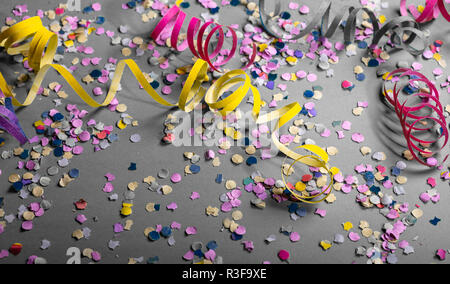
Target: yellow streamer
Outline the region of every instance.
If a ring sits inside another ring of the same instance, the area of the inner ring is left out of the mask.
[[[207,75],[208,69],[208,62],[198,59],[191,70],[180,94],[178,102],[174,104],[167,101],[155,91],[145,78],[143,73],[132,59],[122,60],[117,64],[110,88],[103,103],[99,103],[92,98],[65,67],[57,64],[52,64],[53,58],[56,53],[58,39],[57,35],[51,32],[44,27],[39,17],[32,17],[11,27],[0,34],[0,46],[4,47],[9,55],[24,54],[30,65],[36,73],[36,77],[30,90],[24,102],[19,102],[14,96],[0,72],[0,88],[7,98],[11,96],[14,106],[27,106],[33,103],[40,87],[48,71],[52,69],[59,73],[81,99],[90,106],[95,108],[108,106],[115,97],[126,66],[130,69],[136,79],[148,94],[157,102],[162,105],[171,107],[175,106],[186,112],[191,112],[204,98],[209,107],[225,116],[236,109],[242,102],[249,92],[253,93],[254,101],[252,113],[257,125],[277,120],[277,124],[272,134],[273,143],[288,157],[296,162],[300,162],[308,166],[327,169],[331,176],[331,186],[333,182],[333,176],[340,171],[336,168],[328,168],[329,157],[326,152],[321,148],[315,145],[306,145],[298,147],[315,154],[306,156],[298,154],[279,142],[277,135],[278,130],[297,115],[303,108],[296,102],[265,115],[260,116],[261,98],[259,91],[252,85],[250,77],[243,70],[234,70],[227,73],[220,78],[207,90],[201,84],[210,80]],[[304,202],[315,203],[323,201],[309,201],[317,196],[308,197],[300,196],[286,186],[296,198]],[[221,100],[221,96],[228,90],[237,84],[241,84],[233,93],[226,98]],[[31,38],[30,42],[22,43]]]

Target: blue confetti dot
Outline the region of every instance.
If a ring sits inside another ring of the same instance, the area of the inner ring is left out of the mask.
[[[288,206],[289,210],[289,213],[293,213],[297,211],[299,205],[296,203],[292,203]]]
[[[305,217],[307,214],[306,208],[302,207],[300,208],[298,208],[295,213],[299,216],[301,217]]]
[[[78,178],[79,176],[79,170],[75,168],[76,169],[71,169],[68,174],[70,174],[68,175],[72,178]]]
[[[202,249],[199,249],[194,251],[194,255],[200,257],[201,259],[204,255],[202,251],[200,250]]]
[[[193,164],[195,165],[191,165],[190,167],[190,171],[194,174],[196,174],[200,172],[200,166]]]
[[[233,232],[231,236],[232,240],[237,241],[241,240],[243,237],[242,235],[239,235]]]
[[[129,1],[127,4],[128,7],[131,8],[135,8],[136,6],[136,2],[134,1]]]
[[[217,242],[215,241],[210,241],[209,243],[208,241],[207,248],[211,250],[215,250],[218,246]]]
[[[65,48],[63,46],[59,46],[58,48],[57,46],[57,52],[56,50],[57,54],[63,55],[65,52]]]
[[[380,191],[380,187],[375,186],[371,186],[370,189],[371,192],[375,194],[378,194]]]
[[[161,84],[157,81],[155,80],[151,83],[149,84],[155,89],[157,89],[160,85]]]
[[[60,121],[64,119],[64,117],[61,113],[57,113],[51,118],[55,121]]]
[[[156,241],[160,239],[160,235],[157,231],[153,231],[149,233],[148,238],[153,241]]]
[[[254,164],[257,164],[257,158],[253,156],[250,156],[247,160],[246,162],[248,166],[250,166]]]
[[[379,61],[375,59],[371,59],[370,61],[369,59],[368,66],[371,67],[375,67],[379,66]]]
[[[442,220],[436,217],[433,217],[435,218],[429,221],[432,225],[437,226],[437,224]]]
[[[109,142],[115,142],[119,140],[119,138],[118,134],[114,133],[115,134],[110,134],[108,137]]]
[[[279,49],[283,49],[285,47],[285,43],[281,42],[277,42],[276,44],[275,42],[275,48]]]
[[[172,233],[172,231],[170,227],[166,226],[162,228],[160,233],[162,236],[167,238],[168,236],[169,238]]]
[[[278,75],[274,73],[270,73],[269,75],[268,73],[268,81],[275,81],[277,79]]]
[[[311,90],[306,90],[305,92],[304,90],[303,96],[306,98],[312,98],[314,96],[314,92]]]
[[[159,257],[157,256],[153,257],[149,257],[147,261],[148,264],[153,264],[159,261]]]
[[[88,6],[83,9],[83,13],[89,13],[94,11],[92,7],[90,6]]]
[[[318,172],[314,172],[313,174],[314,178],[320,178],[322,175],[322,173]]]
[[[104,23],[105,22],[105,18],[101,16],[99,16],[98,18],[97,16],[96,24],[99,24],[100,25]]]
[[[64,153],[63,149],[62,147],[59,147],[55,148],[53,152],[55,157],[61,157]]]
[[[358,46],[360,49],[364,49],[367,48],[368,45],[367,42],[363,41],[359,41],[361,42],[358,42]]]
[[[13,185],[12,185],[14,189],[18,192],[23,188],[23,183],[20,181],[13,183]]]
[[[93,70],[90,74],[91,77],[95,79],[99,78],[102,74],[102,73],[101,71],[96,69],[97,70]]]
[[[288,12],[282,12],[280,15],[281,18],[286,20],[291,18],[291,14]]]
[[[221,184],[222,182],[222,174],[217,174],[217,176],[215,180],[216,183]]]
[[[240,4],[240,0],[233,0],[229,3],[231,4],[229,5],[236,6]]]
[[[209,9],[211,14],[213,15],[218,13],[220,8],[218,7],[214,8],[211,8]]]
[[[52,141],[52,144],[54,147],[58,147],[62,145],[62,140],[58,139],[56,139]]]
[[[359,81],[364,81],[366,77],[364,73],[360,73],[356,75],[356,79]]]
[[[138,168],[137,167],[136,163],[130,163],[130,167],[127,169],[131,171],[134,171]]]
[[[160,209],[160,204],[155,204],[154,207],[155,211],[159,211]]]
[[[190,7],[190,3],[188,2],[182,2],[180,5],[181,8],[186,9]]]
[[[29,156],[29,150],[24,150],[19,157],[22,159],[27,159]]]

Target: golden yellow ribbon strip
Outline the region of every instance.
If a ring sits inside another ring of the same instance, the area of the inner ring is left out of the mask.
[[[311,167],[324,168],[330,173],[331,179],[330,187],[333,182],[333,176],[340,171],[336,168],[328,168],[329,157],[326,152],[321,148],[315,145],[306,145],[298,147],[315,154],[306,156],[298,154],[279,142],[277,131],[300,112],[303,108],[296,102],[288,105],[270,113],[260,116],[261,98],[259,91],[251,84],[251,79],[243,70],[234,70],[227,73],[213,83],[207,91],[201,84],[210,80],[207,75],[208,69],[208,62],[198,59],[190,72],[179,97],[178,103],[174,104],[167,101],[153,89],[136,63],[130,59],[119,61],[116,68],[109,90],[103,102],[99,103],[93,99],[67,69],[61,65],[51,63],[56,52],[58,39],[57,35],[47,30],[43,25],[39,17],[33,17],[14,25],[0,34],[0,46],[3,46],[10,55],[23,54],[28,57],[29,64],[37,74],[28,95],[22,103],[15,98],[0,72],[0,88],[7,98],[11,96],[14,106],[27,106],[33,103],[47,73],[51,68],[58,72],[81,99],[90,106],[95,108],[108,106],[115,97],[126,66],[129,68],[138,82],[155,101],[162,105],[171,107],[175,106],[186,112],[191,112],[204,98],[209,107],[224,116],[235,110],[242,102],[251,89],[254,99],[252,114],[258,125],[279,119],[272,135],[272,140],[281,152],[296,162],[300,162]],[[317,203],[323,201],[309,201],[317,196],[304,197],[297,194],[286,186],[298,200],[313,203]],[[224,93],[237,84],[241,84],[232,94],[222,100],[221,97]],[[30,42],[22,44],[26,39],[33,38]]]

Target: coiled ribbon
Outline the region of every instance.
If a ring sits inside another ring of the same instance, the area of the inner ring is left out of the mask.
[[[226,64],[235,56],[238,44],[238,38],[234,29],[228,26],[223,26],[213,22],[214,21],[209,21],[201,25],[201,20],[195,17],[190,20],[187,33],[187,40],[185,40],[180,44],[178,44],[178,40],[182,26],[187,15],[176,5],[174,5],[167,12],[157,25],[151,34],[152,39],[157,40],[166,29],[172,28],[170,37],[171,41],[171,47],[180,52],[189,47],[194,56],[207,62],[214,71],[221,71],[217,68]],[[228,29],[232,36],[232,47],[227,56],[224,60],[212,62],[212,60],[220,54],[225,40],[224,29]],[[257,48],[255,43],[253,43],[253,50],[247,65],[243,67],[244,70],[250,67],[254,62],[257,52]],[[213,52],[210,54],[208,50],[212,38],[217,32],[219,36],[217,44]],[[213,27],[207,35],[205,40],[203,40],[206,31],[209,27]]]
[[[449,133],[447,129],[443,106],[440,102],[439,97],[439,93],[434,84],[430,81],[422,74],[413,70],[404,68],[400,68],[389,73],[387,78],[392,79],[394,75],[398,74],[399,78],[409,76],[408,84],[412,85],[416,82],[423,82],[429,90],[429,92],[418,92],[413,94],[412,97],[419,97],[421,102],[413,106],[406,106],[407,100],[403,102],[399,102],[399,95],[403,88],[397,88],[397,82],[391,92],[387,90],[385,85],[383,89],[383,93],[387,101],[393,106],[402,126],[403,133],[407,143],[408,148],[415,160],[424,165],[430,166],[416,155],[417,152],[423,155],[431,156],[435,154],[429,150],[422,149],[415,144],[419,143],[431,145],[439,141],[440,139],[445,138],[441,151],[447,144],[449,139]],[[441,133],[440,137],[433,141],[423,140],[418,138],[418,134],[423,133],[432,129],[432,127],[421,128],[418,124],[427,120],[431,120],[441,127]],[[421,115],[420,111],[428,109],[435,113],[437,117],[429,115]]]
[[[297,40],[307,35],[319,26],[320,37],[330,38],[335,34],[338,27],[343,20],[347,10],[349,14],[345,21],[344,34],[344,42],[347,46],[354,41],[356,28],[356,22],[359,12],[363,11],[367,13],[373,26],[373,39],[370,47],[377,47],[383,36],[391,30],[391,42],[397,46],[402,46],[410,53],[414,55],[420,55],[425,50],[427,45],[424,33],[419,29],[419,25],[409,17],[404,16],[396,18],[388,22],[381,27],[379,26],[377,18],[373,12],[366,8],[357,8],[350,6],[345,6],[339,9],[336,15],[330,25],[330,12],[332,5],[331,0],[324,0],[311,21],[298,35],[287,35],[285,34],[281,36],[274,31],[269,23],[270,17],[265,10],[265,0],[259,0],[260,21],[265,31],[274,38],[290,40]],[[277,0],[274,13],[276,18],[281,12],[281,2]],[[421,39],[423,48],[412,47],[412,44],[416,38]],[[403,35],[406,32],[408,36],[405,40]]]
[[[51,58],[55,53],[56,46],[55,41],[56,34],[52,34],[43,26],[39,17],[33,17],[17,24],[0,34],[0,42],[11,56],[21,52],[29,54],[28,60],[33,63],[33,69],[37,73],[32,86],[24,102],[19,102],[14,96],[2,76],[0,76],[0,88],[6,96],[10,98],[15,106],[29,106],[35,99],[38,91],[48,71],[53,69],[64,78],[78,96],[87,104],[92,107],[103,107],[109,105],[115,97],[125,68],[129,68],[138,82],[149,95],[159,104],[170,107],[177,107],[186,112],[191,112],[204,99],[211,109],[217,111],[224,116],[235,110],[239,106],[250,91],[253,93],[254,101],[252,113],[255,120],[260,124],[278,120],[272,135],[273,143],[288,157],[299,161],[308,166],[318,168],[324,168],[332,174],[331,178],[333,182],[333,176],[339,172],[338,168],[328,166],[329,158],[326,152],[316,145],[307,145],[300,147],[309,151],[314,155],[304,156],[291,150],[280,142],[277,136],[277,131],[301,111],[302,107],[296,102],[264,115],[260,115],[261,103],[261,97],[259,92],[251,83],[251,79],[244,71],[239,69],[228,72],[214,82],[207,91],[201,84],[208,81],[208,71],[209,63],[201,59],[196,61],[183,87],[177,103],[171,103],[167,101],[156,92],[148,82],[137,64],[132,59],[122,60],[118,62],[109,90],[103,102],[99,103],[92,98],[65,67],[57,64],[51,64]],[[241,84],[237,89],[225,98],[221,99],[222,95],[237,84]],[[23,44],[23,46],[14,46],[31,37],[33,37],[30,44]],[[38,56],[38,51],[45,51],[44,56]]]
[[[445,4],[444,0],[427,0],[424,8],[422,5],[423,10],[421,12],[413,5],[409,5],[407,10],[406,0],[400,0],[400,12],[402,16],[407,16],[409,11],[414,18],[416,22],[421,23],[428,22],[439,17],[439,11],[447,21],[450,22],[450,15],[447,10]],[[448,0],[445,0],[447,4],[450,3]]]

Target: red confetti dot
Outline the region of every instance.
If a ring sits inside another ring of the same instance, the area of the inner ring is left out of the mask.
[[[14,255],[18,255],[21,252],[22,248],[22,244],[18,243],[14,243],[9,249],[9,252]]]
[[[285,261],[285,260],[289,259],[290,255],[288,251],[284,250],[280,250],[278,254],[278,256],[281,260]]]
[[[313,176],[309,174],[305,175],[302,177],[302,182],[308,182],[312,180]]]

